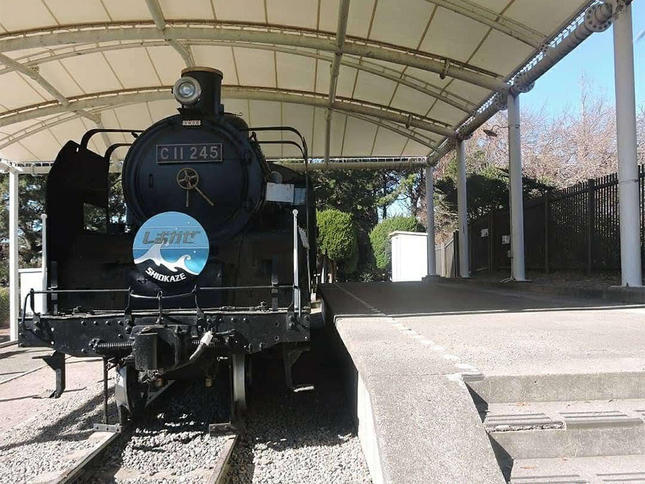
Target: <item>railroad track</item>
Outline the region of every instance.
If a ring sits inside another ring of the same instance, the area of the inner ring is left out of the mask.
[[[120,432],[116,431],[96,431],[87,438],[88,446],[83,457],[76,461],[73,465],[66,469],[54,480],[47,480],[47,482],[58,484],[76,483],[88,469],[92,468],[96,461],[110,445],[118,439]],[[231,434],[224,436],[225,441],[216,460],[213,468],[208,470],[207,476],[204,480],[205,484],[222,484],[226,483],[229,472],[230,462],[235,447],[240,440],[240,436],[239,432],[231,432]],[[43,481],[33,481],[34,484]]]
[[[230,435],[226,436],[226,440],[222,449],[221,450],[213,470],[206,480],[206,483],[211,484],[224,484],[227,480],[229,465],[235,447],[240,439],[240,433],[234,430]]]
[[[153,475],[143,470],[127,469],[127,463],[120,463],[116,467],[110,464],[110,456],[120,456],[127,447],[149,447],[150,458],[159,461],[162,454],[164,462],[174,462],[183,460],[181,447],[192,445],[195,450],[195,443],[189,444],[183,440],[181,432],[175,434],[151,431],[146,424],[141,426],[129,425],[123,428],[117,425],[94,424],[95,431],[85,440],[87,444],[84,449],[71,456],[70,466],[54,474],[42,475],[31,481],[32,484],[50,483],[61,484],[81,482],[101,482],[103,478],[120,480],[116,473],[125,471],[128,475],[126,479],[133,479],[135,471],[141,478],[154,482],[161,480],[170,480],[181,475],[159,465]],[[240,439],[240,432],[231,426],[219,424],[208,426],[200,432],[204,437],[194,438],[198,446],[213,445],[213,451],[205,450],[204,466],[200,469],[192,469],[190,482],[204,482],[210,484],[221,484],[227,482],[231,458]],[[157,443],[162,439],[178,442],[174,450],[165,448],[164,444]],[[136,439],[149,438],[152,434],[158,445],[150,443],[143,444]],[[167,385],[148,402],[147,407],[171,386]],[[190,392],[186,391],[183,395],[176,395],[170,398],[180,398]],[[168,402],[164,401],[163,406],[167,408]]]

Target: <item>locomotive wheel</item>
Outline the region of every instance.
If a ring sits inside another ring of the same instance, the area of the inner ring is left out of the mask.
[[[147,399],[147,386],[140,383],[138,379],[138,372],[132,367],[128,366],[124,366],[117,369],[115,389],[115,398],[117,406],[119,422],[123,426],[130,421],[138,419],[143,415]]]
[[[246,411],[246,354],[232,354],[232,382],[233,402],[237,411],[242,412]]]

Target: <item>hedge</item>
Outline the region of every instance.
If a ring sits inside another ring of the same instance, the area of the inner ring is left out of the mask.
[[[0,287],[0,327],[4,327],[8,326],[9,322],[9,287]]]
[[[391,250],[389,238],[389,234],[396,231],[400,231],[419,232],[423,230],[422,226],[418,222],[415,217],[409,216],[398,216],[385,219],[374,227],[369,236],[377,266],[380,270],[389,270],[391,262]]]

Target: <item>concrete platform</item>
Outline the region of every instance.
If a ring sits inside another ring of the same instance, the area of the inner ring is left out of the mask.
[[[431,283],[394,283],[346,284],[323,287],[326,316],[334,323],[350,357],[371,406],[375,446],[367,440],[363,447],[371,447],[370,469],[384,482],[505,482],[570,482],[544,479],[552,462],[522,473],[516,463],[534,458],[536,463],[553,458],[602,458],[613,454],[611,474],[645,472],[637,456],[645,454],[643,416],[645,393],[645,307],[585,299],[575,299],[436,281]],[[621,456],[625,456],[625,471],[621,471]],[[591,475],[585,474],[582,482],[590,482]]]
[[[37,416],[47,414],[52,405],[65,405],[68,400],[73,399],[76,393],[83,392],[89,387],[102,380],[102,362],[100,358],[68,358],[66,362],[66,375],[67,381],[66,390],[59,399],[47,398],[55,388],[55,373],[42,360],[35,357],[51,354],[53,350],[37,348],[22,348],[14,345],[0,349],[0,416],[0,433]]]

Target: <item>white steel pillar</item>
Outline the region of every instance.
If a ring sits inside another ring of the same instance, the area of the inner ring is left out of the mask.
[[[466,174],[466,162],[464,140],[457,140],[456,148],[457,156],[457,187],[458,209],[459,250],[459,277],[466,278],[470,277],[469,264],[469,242],[467,218],[467,197]]]
[[[434,170],[433,166],[427,166],[425,170],[426,205],[427,225],[427,276],[436,276],[435,229],[434,206],[434,184],[433,182]]]
[[[518,281],[526,281],[525,273],[524,234],[524,222],[522,176],[521,141],[520,118],[520,108],[519,95],[509,94],[507,102],[508,108],[508,145],[509,149],[510,205],[511,245],[511,279]]]
[[[617,143],[619,191],[621,272],[623,286],[642,286],[642,277],[640,243],[640,226],[636,138],[635,100],[631,4],[627,5],[614,21],[613,28],[616,107]]]
[[[12,171],[9,172],[9,257],[10,315],[10,340],[15,341],[18,337],[18,320],[20,304],[19,297],[19,277],[18,246],[18,172]]]

